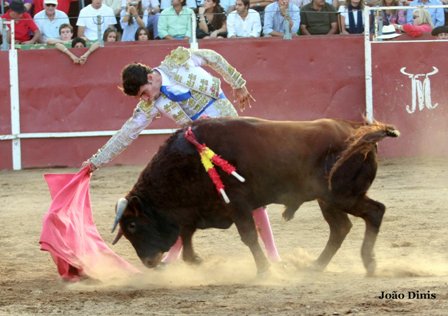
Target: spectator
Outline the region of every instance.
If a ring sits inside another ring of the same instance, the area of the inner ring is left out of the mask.
[[[445,25],[445,20],[444,9],[442,8],[429,8],[427,9],[429,12],[432,20],[432,24],[436,27]],[[442,2],[439,0],[415,0],[410,3],[409,2],[409,6],[425,6],[442,5]],[[410,9],[409,11],[408,9],[406,18],[407,20],[407,24],[413,24],[413,13]]]
[[[344,5],[339,8],[340,17],[341,33],[344,34],[363,34],[364,30],[363,12],[365,5],[363,0],[346,0]]]
[[[123,8],[127,7],[126,6],[127,1],[126,0],[124,4],[122,4],[122,0],[103,0],[103,4],[104,4],[111,8],[114,14],[116,21],[117,26],[120,32],[123,30],[121,30],[120,19],[120,14]]]
[[[125,7],[126,5],[126,3],[123,5],[122,4],[122,0],[103,0],[103,4],[107,5],[109,7],[113,10],[114,14],[115,17],[119,17],[122,9],[122,6]]]
[[[88,58],[90,55],[92,53],[99,48],[99,43],[97,42],[91,45],[88,49],[82,56],[78,57],[72,52],[64,45],[61,43],[56,43],[56,48],[68,56],[73,62],[73,63],[82,65],[86,63]],[[74,48],[83,48],[87,47],[87,44],[84,38],[77,37],[72,40],[71,47]]]
[[[337,14],[336,10],[334,6],[325,2],[325,0],[313,0],[312,2],[302,7],[300,15],[301,15],[301,24],[300,29],[302,35],[313,35],[336,34],[338,31]]]
[[[406,14],[405,10],[395,10],[387,9],[382,11],[383,21],[383,25],[394,24],[398,24],[402,25],[406,23]],[[380,6],[386,7],[391,6],[399,6],[401,5],[399,0],[381,0]]]
[[[231,12],[228,16],[227,21],[228,37],[260,37],[261,29],[261,21],[259,13],[256,10],[250,9],[250,0],[236,0],[235,7],[235,11]]]
[[[272,36],[283,37],[287,26],[292,34],[296,34],[299,28],[300,24],[300,9],[295,5],[294,5],[287,0],[279,0],[275,2],[270,4],[265,8],[264,13],[264,23],[263,30],[264,36]]]
[[[142,6],[142,2],[139,0],[129,0],[126,7],[121,12],[121,18],[120,22],[123,32],[122,37],[122,41],[134,41],[136,30],[140,27],[145,27],[147,23],[148,17],[148,10],[143,10]]]
[[[58,10],[63,12],[68,15],[70,10],[70,5],[72,1],[70,0],[58,0],[57,8]],[[44,0],[33,0],[33,11],[34,15],[35,15],[43,10],[44,10]]]
[[[33,6],[33,0],[23,0],[26,11],[27,12],[31,14],[31,10]],[[12,1],[15,1],[13,0],[4,0],[4,1],[4,5],[5,9],[9,9],[9,7]],[[3,1],[3,0],[0,0],[1,1]]]
[[[115,16],[112,9],[106,5],[102,4],[102,0],[92,0],[91,4],[85,7],[80,11],[77,22],[78,30],[78,37],[86,38],[90,41],[95,41],[100,39],[104,33],[105,30],[110,26],[114,26],[116,22]],[[99,37],[98,30],[98,25],[100,25],[100,35]],[[98,16],[100,17],[98,22]]]
[[[159,38],[164,39],[174,39],[179,40],[188,39],[191,35],[191,25],[192,15],[195,12],[191,9],[186,7],[186,0],[172,0],[172,6],[163,10],[159,18],[158,25]]]
[[[58,43],[66,44],[72,41],[73,33],[73,27],[69,24],[61,24],[59,28],[59,36],[56,38],[48,38],[47,40],[47,44],[50,45],[54,45]]]
[[[107,28],[104,33],[103,36],[103,42],[118,42],[120,38],[120,34],[116,28],[112,26],[108,28]]]
[[[148,29],[144,27],[139,27],[136,32],[134,37],[135,41],[148,41],[150,37],[150,33]]]
[[[312,0],[292,0],[290,1],[295,4],[300,8],[298,9],[302,9],[302,7],[312,2]],[[325,2],[331,5],[336,9],[339,8],[339,0],[325,0]]]
[[[412,37],[418,37],[426,33],[431,33],[434,26],[431,17],[430,13],[427,9],[421,8],[417,8],[413,13],[412,20],[413,18],[413,24],[403,24],[405,25],[393,24],[396,29],[405,33]]]
[[[220,0],[205,0],[203,6],[199,7],[198,12],[198,23],[196,35],[198,39],[219,38],[223,38],[227,37],[227,31],[226,16],[224,10],[220,5]]]
[[[146,0],[144,1],[149,1],[148,6],[146,9],[148,13],[148,17],[146,27],[149,32],[153,34],[153,39],[155,39],[159,37],[158,32],[158,20],[160,16],[160,10],[159,1],[157,0]]]
[[[47,43],[47,40],[51,38],[59,38],[59,29],[62,24],[70,24],[67,14],[61,11],[56,9],[58,5],[58,0],[44,0],[45,10],[41,11],[34,16],[34,20],[39,28],[41,34],[39,42],[43,43]]]
[[[202,5],[203,5],[204,0],[186,0],[184,5],[188,8],[192,9],[193,10],[197,10],[198,7]],[[172,4],[172,0],[160,0],[160,6],[161,10],[163,10],[169,8]]]
[[[433,36],[437,36],[438,39],[448,40],[448,26],[441,26],[433,29],[431,33]]]
[[[22,0],[12,0],[9,5],[9,8],[7,12],[0,17],[3,19],[9,21],[13,20],[15,23],[15,32],[14,39],[15,43],[22,44],[34,44],[39,40],[40,36],[40,32],[38,27],[33,20],[30,14],[26,12],[26,8]],[[8,25],[7,41],[11,43],[10,25]]]

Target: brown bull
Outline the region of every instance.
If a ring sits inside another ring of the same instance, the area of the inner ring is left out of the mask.
[[[368,274],[373,274],[376,266],[373,250],[385,210],[384,205],[367,197],[367,192],[377,174],[376,143],[385,137],[396,137],[400,133],[391,126],[378,123],[368,124],[341,120],[325,119],[307,122],[283,122],[249,118],[201,120],[192,124],[192,130],[199,142],[205,144],[236,167],[238,172],[247,180],[243,183],[224,173],[220,174],[230,201],[227,205],[219,195],[201,163],[197,149],[184,138],[185,129],[180,130],[168,139],[141,174],[137,182],[127,196],[118,203],[115,227],[119,221],[120,227],[116,240],[123,235],[131,242],[143,263],[150,268],[159,264],[164,252],[168,251],[180,234],[184,244],[183,259],[190,262],[200,261],[192,246],[192,236],[197,229],[214,228],[229,228],[234,222],[242,240],[251,249],[259,273],[268,269],[268,262],[259,244],[251,210],[273,203],[285,205],[284,220],[290,220],[303,202],[317,200],[325,219],[330,227],[330,235],[326,246],[316,263],[319,268],[325,268],[342,243],[352,226],[347,214],[363,218],[366,223],[366,230],[361,252],[362,259]]]

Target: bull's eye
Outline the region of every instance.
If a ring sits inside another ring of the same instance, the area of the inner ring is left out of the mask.
[[[130,233],[135,233],[136,231],[136,223],[134,222],[132,222],[128,224],[127,228]]]

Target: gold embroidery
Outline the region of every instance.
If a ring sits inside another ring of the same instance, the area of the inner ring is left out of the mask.
[[[151,110],[152,110],[154,106],[154,102],[149,102],[141,100],[137,105],[137,107],[141,109],[141,110],[147,114],[149,114]]]
[[[182,47],[179,47],[173,50],[172,50],[170,54],[166,57],[162,64],[164,64],[170,68],[182,66],[186,65],[191,56],[190,50],[186,48]]]

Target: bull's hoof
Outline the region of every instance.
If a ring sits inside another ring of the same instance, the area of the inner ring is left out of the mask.
[[[184,261],[190,264],[195,265],[200,265],[203,261],[203,259],[197,255],[193,255],[193,256],[186,258],[184,258]]]
[[[325,264],[319,263],[318,259],[317,261],[316,259],[308,268],[308,270],[315,272],[323,272],[325,270],[326,266]]]
[[[373,261],[371,263],[366,266],[367,273],[366,274],[367,277],[374,277],[375,275],[376,267],[376,263],[377,262]]]
[[[296,212],[290,212],[292,211],[285,210],[282,214],[282,216],[285,221],[289,221],[294,218],[294,213]]]

